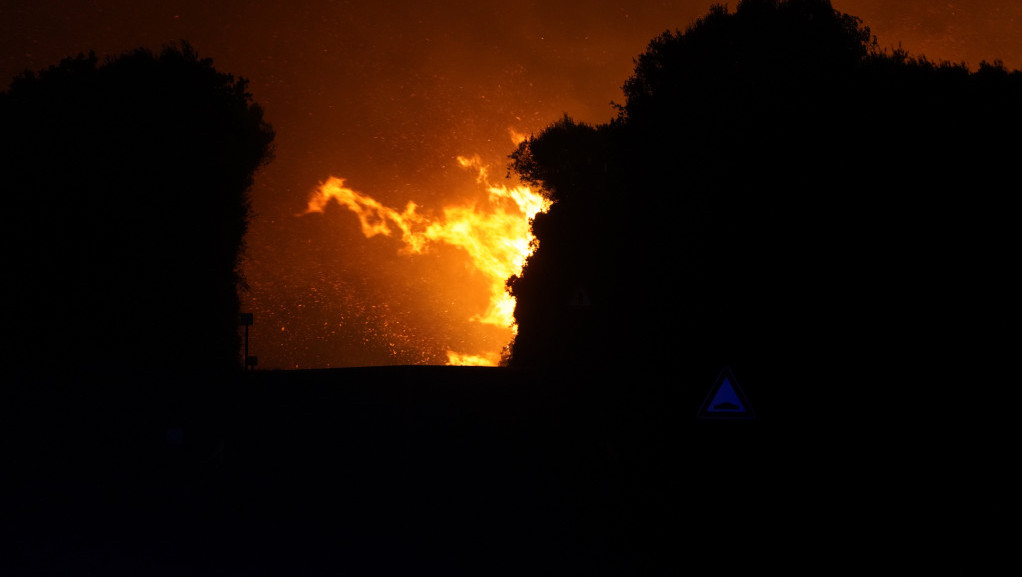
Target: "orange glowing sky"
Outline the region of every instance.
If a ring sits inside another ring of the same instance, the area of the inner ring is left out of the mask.
[[[270,2],[183,0],[153,3],[125,0],[38,1],[0,3],[0,79],[5,85],[22,70],[42,68],[90,48],[103,55],[185,39],[220,70],[248,78],[253,95],[277,131],[276,160],[256,177],[245,271],[251,289],[243,296],[244,309],[255,313],[251,347],[262,368],[302,368],[447,362],[447,350],[476,354],[499,352],[510,331],[468,320],[486,311],[489,288],[459,247],[440,244],[420,255],[400,251],[400,239],[363,236],[357,215],[337,206],[299,218],[316,188],[330,177],[342,178],[352,188],[400,211],[411,200],[422,214],[439,215],[446,206],[484,202],[488,191],[456,159],[477,154],[495,182],[502,180],[513,134],[536,132],[566,113],[578,120],[595,123],[609,120],[635,58],[656,33],[684,27],[706,12],[712,1],[614,2]],[[834,0],[835,8],[862,18],[885,48],[900,45],[912,53],[976,66],[982,60],[1002,59],[1009,68],[1022,68],[1022,4],[1014,0],[941,1]]]

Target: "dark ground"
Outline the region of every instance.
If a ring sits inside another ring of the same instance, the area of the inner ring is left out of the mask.
[[[675,575],[696,567],[782,569],[804,562],[809,542],[817,553],[834,516],[855,508],[856,497],[838,491],[855,472],[834,467],[839,447],[824,442],[801,421],[777,418],[763,387],[736,374],[758,415],[751,421],[702,421],[694,418],[719,369],[691,375],[588,373],[545,374],[505,369],[458,367],[382,367],[378,368],[252,373],[229,385],[195,381],[190,387],[56,386],[9,388],[2,394],[4,486],[1,515],[0,575],[461,575],[539,574]]]

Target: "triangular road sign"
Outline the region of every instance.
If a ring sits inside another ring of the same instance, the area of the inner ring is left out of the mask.
[[[754,417],[754,413],[743,391],[729,368],[725,366],[718,377],[699,410],[697,417],[703,419],[719,419],[723,420],[738,419],[750,419]]]

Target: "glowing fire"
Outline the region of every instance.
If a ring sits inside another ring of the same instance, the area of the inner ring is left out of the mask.
[[[428,250],[431,243],[443,243],[463,249],[476,269],[487,278],[490,292],[489,304],[485,312],[470,317],[472,321],[515,330],[513,316],[515,301],[505,290],[506,279],[520,273],[525,261],[535,248],[529,222],[535,215],[548,209],[551,201],[526,186],[508,187],[489,183],[486,169],[478,156],[457,158],[461,168],[477,170],[477,182],[488,190],[487,207],[480,207],[474,204],[443,207],[443,217],[435,218],[419,213],[415,202],[408,202],[403,211],[395,210],[370,197],[345,186],[345,179],[331,177],[319,186],[310,199],[305,214],[324,211],[329,202],[335,201],[357,215],[366,239],[378,235],[393,236],[398,233],[403,244],[400,252],[406,254],[421,254]],[[472,355],[448,351],[448,365],[497,365],[500,354]]]
[[[448,361],[447,365],[472,366],[494,366],[498,364],[499,360],[499,355],[492,354],[486,355],[478,355],[462,354],[451,351],[447,351]]]

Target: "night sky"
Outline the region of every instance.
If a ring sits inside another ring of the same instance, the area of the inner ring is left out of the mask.
[[[487,307],[487,285],[460,248],[439,244],[422,254],[405,254],[398,238],[363,237],[356,215],[339,207],[301,216],[318,185],[332,177],[398,211],[414,200],[423,214],[439,215],[446,205],[485,204],[487,193],[475,171],[459,166],[457,157],[479,155],[492,183],[503,183],[513,136],[536,132],[565,114],[589,123],[608,122],[636,57],[654,36],[667,29],[683,29],[709,9],[710,1],[640,2],[337,2],[165,1],[161,2],[18,0],[0,3],[0,79],[5,87],[21,71],[42,69],[83,51],[112,56],[139,46],[154,49],[184,39],[221,71],[248,78],[251,92],[276,130],[276,159],[258,174],[252,193],[254,211],[244,269],[250,288],[243,295],[243,310],[255,313],[251,350],[262,368],[308,368],[398,364],[444,364],[448,351],[495,356],[511,337],[511,332],[469,320]],[[833,0],[836,9],[862,18],[885,48],[900,46],[914,55],[976,65],[999,58],[1011,69],[1022,67],[1022,5],[1014,0],[934,1]]]

